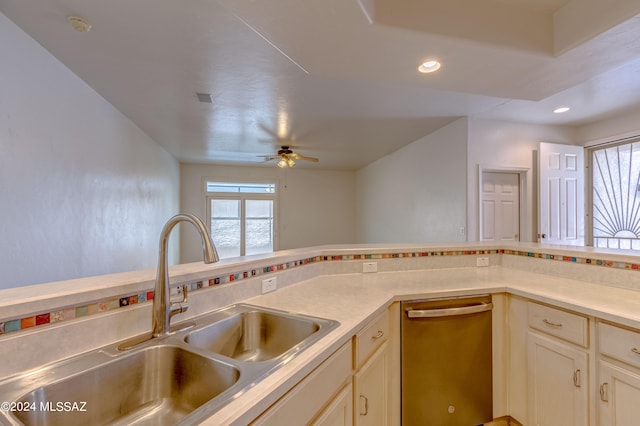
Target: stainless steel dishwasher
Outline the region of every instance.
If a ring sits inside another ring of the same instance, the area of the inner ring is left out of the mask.
[[[402,426],[476,426],[492,420],[492,306],[490,294],[481,296],[423,300],[402,303],[402,358]]]

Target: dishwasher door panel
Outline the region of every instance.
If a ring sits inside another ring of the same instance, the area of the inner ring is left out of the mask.
[[[474,426],[492,420],[492,413],[491,300],[489,295],[481,298],[465,298],[411,302],[402,304],[402,425],[407,426]],[[410,319],[406,311],[413,312]],[[431,318],[429,311],[435,312]]]

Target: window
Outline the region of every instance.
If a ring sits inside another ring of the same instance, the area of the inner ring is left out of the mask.
[[[275,238],[275,207],[276,187],[275,183],[249,183],[206,181],[206,188],[207,213],[212,237],[218,251],[220,258],[225,258],[271,252],[276,249]]]
[[[594,247],[628,249],[640,250],[640,142],[637,138],[635,141],[592,149],[591,154],[592,212],[592,231]]]

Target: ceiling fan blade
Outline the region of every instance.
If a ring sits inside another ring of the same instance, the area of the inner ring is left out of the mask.
[[[296,153],[291,153],[290,156],[295,159],[313,162],[319,162],[319,159],[312,157],[308,157],[300,155]]]

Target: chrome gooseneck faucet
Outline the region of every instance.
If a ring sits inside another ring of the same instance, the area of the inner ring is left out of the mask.
[[[178,214],[170,219],[162,229],[160,237],[159,255],[158,266],[155,284],[155,290],[153,302],[152,331],[153,337],[160,337],[168,335],[170,331],[170,318],[176,314],[184,312],[188,309],[187,300],[187,290],[185,286],[183,289],[183,300],[180,302],[171,302],[170,295],[167,251],[168,253],[168,242],[171,231],[180,222],[188,222],[194,225],[197,229],[202,238],[204,263],[213,263],[219,260],[218,255],[212,240],[203,222],[196,216],[189,214]]]

